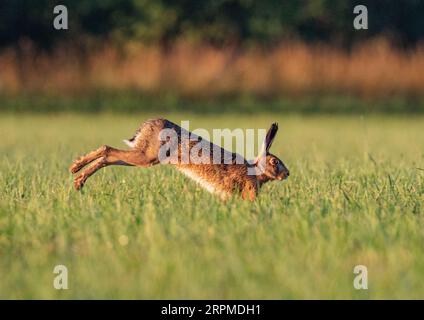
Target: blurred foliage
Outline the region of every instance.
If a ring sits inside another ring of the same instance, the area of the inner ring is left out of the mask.
[[[48,48],[60,41],[73,41],[78,44],[83,39],[111,39],[117,41],[132,40],[159,43],[165,45],[180,37],[205,41],[219,45],[258,42],[268,44],[287,39],[297,39],[309,41],[324,41],[337,45],[347,47],[362,39],[383,34],[401,46],[415,45],[424,35],[424,1],[416,0],[357,1],[349,0],[332,1],[328,0],[265,0],[261,1],[247,0],[183,0],[179,1],[165,0],[104,0],[100,1],[86,0],[1,0],[0,5],[0,46],[18,45],[22,39],[28,39],[36,43],[39,48]],[[353,9],[356,4],[367,5],[369,16],[369,30],[356,32],[351,24],[354,18]],[[63,4],[68,8],[69,20],[69,30],[58,32],[54,31],[52,22],[54,18],[53,9],[57,4]]]
[[[414,114],[424,114],[424,99],[419,97],[403,96],[373,99],[363,99],[355,96],[341,95],[307,95],[295,98],[289,97],[282,97],[260,98],[253,95],[205,98],[183,98],[179,96],[170,94],[154,95],[154,96],[132,91],[99,91],[88,95],[66,96],[59,95],[53,96],[28,94],[9,97],[0,95],[0,112],[13,113],[55,113],[72,112],[95,113],[99,112],[114,113],[120,113],[151,112],[156,114],[166,112],[179,112],[183,111],[202,114],[217,114],[217,112],[233,114],[253,114],[262,112],[276,114],[298,113],[307,114],[367,114],[371,113]]]

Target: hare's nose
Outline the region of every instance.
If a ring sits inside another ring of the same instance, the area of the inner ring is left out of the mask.
[[[290,174],[289,170],[288,172],[287,170],[286,175],[289,176]]]

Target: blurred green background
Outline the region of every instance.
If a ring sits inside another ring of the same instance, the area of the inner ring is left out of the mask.
[[[145,0],[107,0],[101,1],[79,0],[62,0],[58,1],[44,0],[35,1],[23,0],[2,0],[1,6],[0,45],[14,45],[24,37],[30,39],[44,49],[63,41],[76,41],[88,37],[126,41],[130,40],[147,41],[164,45],[170,44],[181,36],[208,41],[221,45],[237,42],[242,44],[261,43],[271,45],[278,41],[296,39],[308,41],[328,41],[336,45],[348,47],[359,41],[378,35],[384,34],[402,46],[412,46],[424,38],[424,21],[421,16],[424,11],[424,2],[415,0],[358,1],[346,0],[337,1],[323,0],[305,0],[283,1],[267,0],[262,1],[246,0],[184,0],[180,1],[164,0],[153,1]],[[69,13],[69,31],[64,34],[52,32],[52,14],[54,6],[59,4],[67,6]],[[367,6],[369,13],[369,29],[365,32],[356,32],[352,26],[353,8],[358,4]]]
[[[422,42],[424,35],[424,2],[412,0],[400,1],[339,1],[315,0],[311,1],[195,0],[173,1],[124,0],[104,1],[72,0],[55,1],[3,0],[0,7],[0,110],[13,111],[147,111],[152,110],[173,111],[177,110],[254,112],[258,110],[308,112],[422,112],[424,108],[424,48]],[[53,8],[60,3],[68,8],[68,30],[54,30],[53,25]],[[353,29],[354,7],[358,4],[368,7],[368,30]]]

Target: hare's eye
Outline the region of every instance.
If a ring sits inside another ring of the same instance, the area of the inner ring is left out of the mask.
[[[274,158],[273,157],[270,161],[271,165],[277,165],[278,164],[278,160]]]

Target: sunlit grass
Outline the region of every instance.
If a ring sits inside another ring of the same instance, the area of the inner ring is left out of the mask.
[[[190,120],[191,128],[264,128],[274,121],[279,121],[280,131],[271,150],[289,166],[292,175],[287,181],[267,184],[255,203],[234,199],[224,203],[202,190],[170,167],[160,166],[147,169],[108,167],[89,179],[83,193],[72,190],[72,178],[66,169],[74,158],[103,144],[125,148],[120,140],[130,137],[141,122],[154,114],[141,114],[129,116],[107,115],[0,115],[0,298],[347,298],[424,298],[424,257],[422,253],[424,241],[423,207],[424,193],[424,117],[307,117],[263,114],[246,116],[240,115],[203,116],[179,113],[164,115],[173,121]],[[67,265],[69,272],[69,289],[61,292],[53,288],[53,267],[59,264]],[[358,291],[353,288],[353,267],[359,264],[368,266],[369,291]]]

